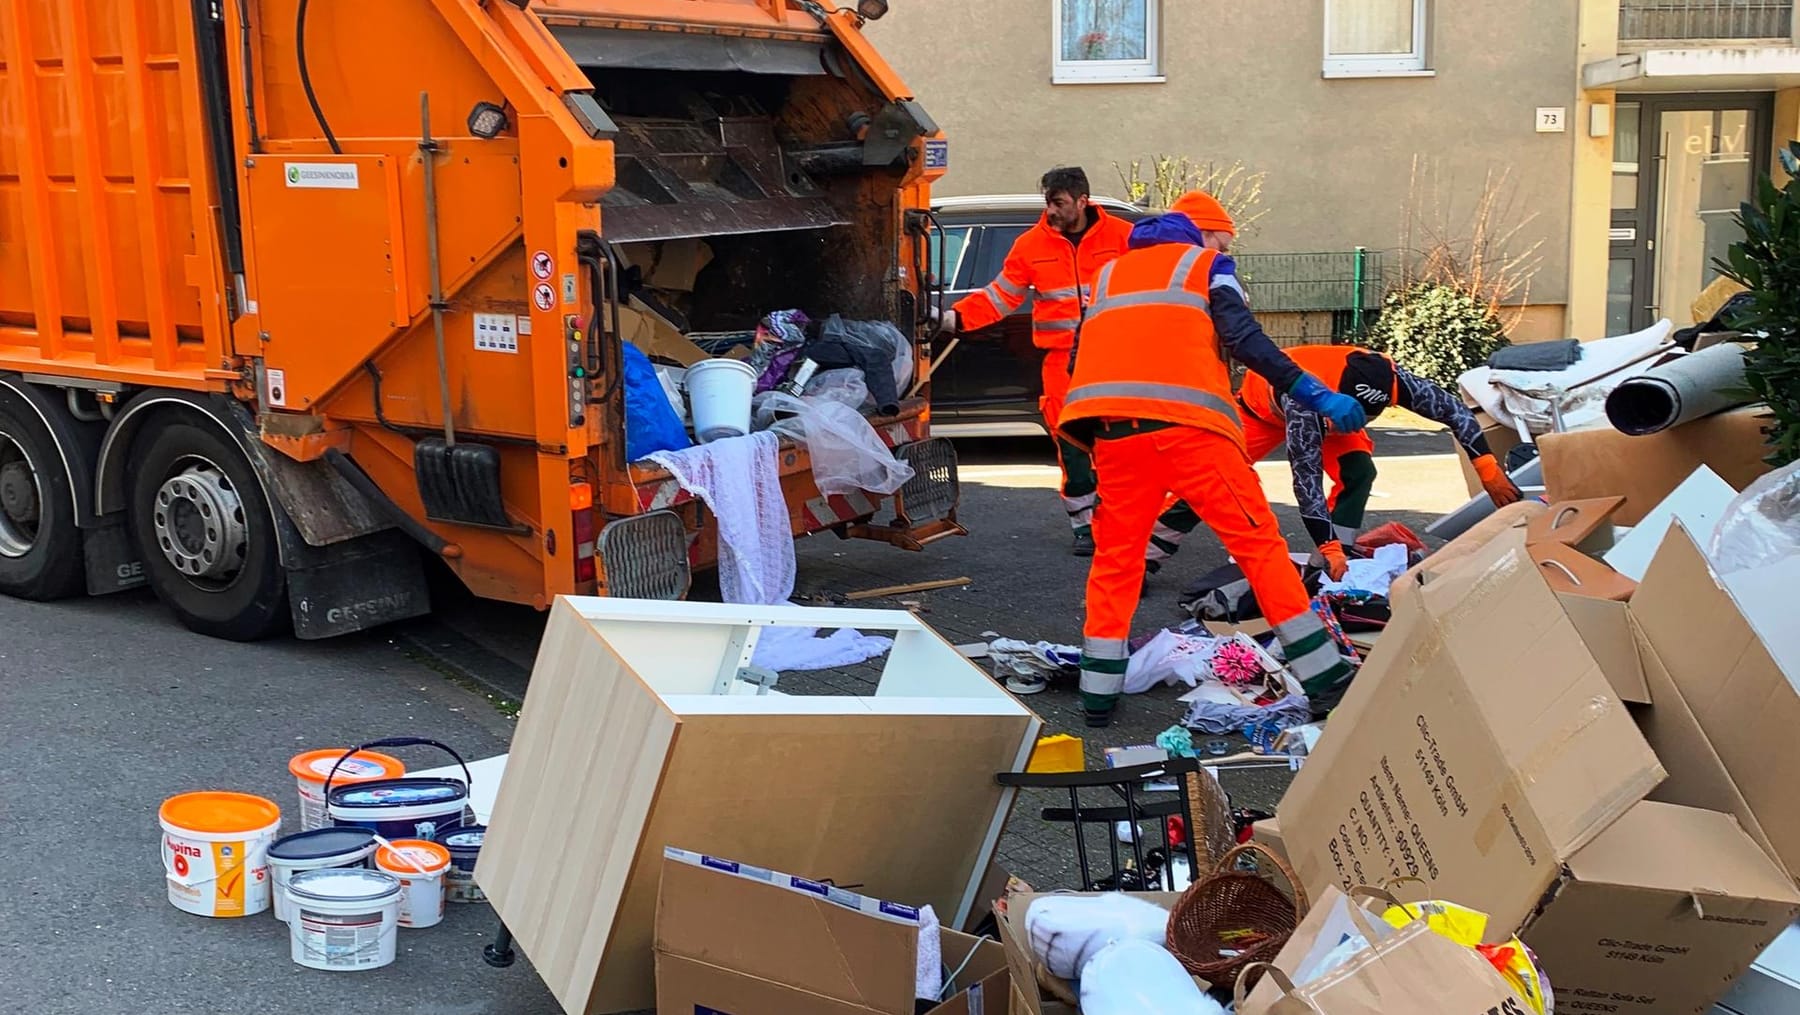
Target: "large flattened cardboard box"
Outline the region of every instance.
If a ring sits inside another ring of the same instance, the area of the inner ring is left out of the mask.
[[[1408,639],[1385,638],[1356,684],[1333,723],[1346,733],[1323,739],[1279,811],[1292,863],[1311,889],[1366,875],[1374,884],[1417,871],[1431,894],[1489,911],[1497,925],[1515,928],[1546,964],[1561,1001],[1583,1012],[1703,1012],[1791,918],[1800,902],[1788,873],[1643,635],[1646,620],[1631,613],[1638,603],[1574,624],[1567,610],[1530,571],[1521,535],[1509,532],[1432,584],[1404,590],[1395,608],[1409,617]],[[1480,681],[1462,700],[1463,720],[1448,737],[1420,688],[1446,679]],[[1641,736],[1620,702],[1614,684],[1647,688]],[[1603,676],[1582,635],[1603,634],[1613,670]],[[1394,767],[1394,744],[1409,733],[1418,745],[1408,766]],[[1377,781],[1356,784],[1369,752],[1380,752]],[[1675,582],[1645,579],[1653,601]],[[1627,625],[1627,650],[1607,625]]]
[[[661,1012],[715,1012],[724,1015],[914,1015],[921,913],[912,907],[885,902],[804,879],[670,847],[665,856],[656,921],[657,1010]],[[955,976],[927,1015],[975,1015],[1001,1011],[1008,1002],[1008,964],[1000,943],[945,929],[940,932],[940,960]]]
[[[673,845],[822,881],[858,884],[872,896],[934,906],[944,924],[955,928],[974,905],[1013,797],[994,774],[1023,769],[1042,722],[913,615],[904,612],[739,606],[563,597],[553,606],[476,873],[487,896],[562,1007],[571,1014],[634,1011],[654,1006],[653,931],[665,847]],[[744,678],[760,635],[773,625],[893,633],[894,645],[879,676],[862,695],[823,696],[765,693]]]

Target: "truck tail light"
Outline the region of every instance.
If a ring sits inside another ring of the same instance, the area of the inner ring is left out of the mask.
[[[594,582],[597,578],[597,564],[595,540],[596,528],[593,511],[594,493],[592,484],[584,482],[571,483],[570,494],[570,504],[572,512],[572,532],[575,544],[575,578],[578,583]]]

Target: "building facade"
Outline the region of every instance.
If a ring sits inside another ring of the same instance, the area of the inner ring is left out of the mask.
[[[1687,306],[1714,275],[1711,262],[1733,239],[1730,218],[1758,171],[1774,165],[1774,146],[1800,134],[1800,50],[1795,44],[1792,0],[1512,0],[1496,5],[1429,0],[1269,0],[1232,4],[1206,0],[894,0],[890,13],[869,29],[950,137],[950,172],[937,188],[943,195],[1030,192],[1045,167],[1082,164],[1098,192],[1124,197],[1118,167],[1166,153],[1263,172],[1262,214],[1245,246],[1260,255],[1385,251],[1388,271],[1436,232],[1464,240],[1487,181],[1505,181],[1495,224],[1515,253],[1535,247],[1537,263],[1514,340],[1598,336],[1646,326],[1662,315],[1688,324]]]

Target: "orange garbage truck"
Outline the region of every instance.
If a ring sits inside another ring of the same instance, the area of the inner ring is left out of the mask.
[[[626,457],[625,345],[689,363],[720,335],[742,337],[775,309],[893,324],[912,347],[913,378],[928,378],[928,322],[943,296],[927,275],[934,242],[929,186],[947,167],[945,138],[861,30],[886,1],[776,0],[13,0],[0,4],[0,593],[34,599],[106,594],[146,583],[189,628],[243,641],[291,627],[300,638],[325,638],[428,612],[424,558],[439,557],[477,596],[544,607],[559,593],[678,599],[718,556],[717,521],[661,468]],[[891,496],[819,492],[804,443],[782,442],[781,483],[795,536],[824,531],[912,548],[961,532],[954,450],[929,436],[928,388],[909,380],[871,426],[915,475]]]

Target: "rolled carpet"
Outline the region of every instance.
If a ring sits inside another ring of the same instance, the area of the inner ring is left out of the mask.
[[[1617,430],[1633,437],[1652,434],[1686,422],[1747,403],[1755,397],[1748,391],[1744,368],[1744,348],[1737,343],[1727,342],[1670,361],[1625,379],[1608,395],[1605,406],[1608,419]]]

